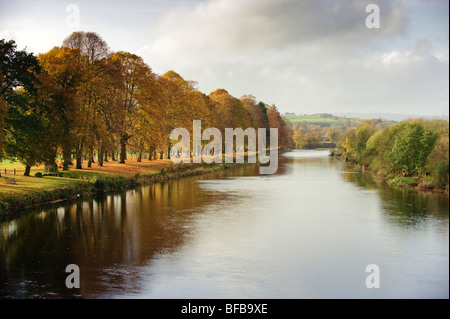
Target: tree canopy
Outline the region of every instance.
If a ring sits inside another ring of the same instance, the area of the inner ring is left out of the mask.
[[[118,160],[124,164],[130,152],[138,154],[138,161],[144,156],[148,159],[170,157],[170,132],[176,127],[184,127],[192,131],[192,120],[202,120],[202,128],[217,127],[224,133],[225,128],[278,128],[282,147],[288,147],[288,134],[285,123],[275,107],[258,101],[251,95],[245,95],[240,98],[234,97],[224,89],[217,89],[208,95],[198,91],[196,81],[186,80],[173,69],[162,75],[157,74],[137,55],[124,51],[112,52],[107,44],[96,32],[73,32],[62,43],[49,51],[36,56],[23,50],[18,50],[14,41],[0,40],[0,156],[20,160],[26,167],[27,175],[31,166],[42,164],[54,164],[58,159],[65,171],[73,165],[78,169],[82,169],[86,162],[89,167],[95,162],[102,167],[104,160]]]

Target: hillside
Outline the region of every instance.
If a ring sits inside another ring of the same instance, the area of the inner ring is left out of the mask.
[[[313,114],[296,115],[292,113],[284,113],[283,118],[286,122],[290,122],[291,124],[298,123],[308,124],[313,125],[317,125],[323,127],[330,127],[334,126],[343,127],[352,127],[357,125],[367,120],[375,119],[380,120],[384,122],[390,122],[394,123],[398,121],[387,118],[379,116],[379,117],[372,116],[373,114],[360,114],[360,116],[334,115],[336,114],[323,113]]]

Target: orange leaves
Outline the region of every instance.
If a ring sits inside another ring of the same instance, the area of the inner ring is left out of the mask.
[[[269,119],[271,129],[272,128],[278,128],[279,147],[282,148],[289,148],[291,145],[290,137],[288,132],[286,123],[284,121],[279,113],[277,109],[274,105],[267,107],[267,115]]]
[[[81,80],[84,74],[84,68],[81,62],[80,49],[70,49],[66,47],[61,48],[55,47],[47,53],[39,55],[39,60],[44,72],[54,79],[56,85],[57,85],[63,90],[74,90]]]
[[[38,76],[41,82],[39,92],[42,103],[48,106],[55,121],[54,130],[60,147],[64,142],[65,152],[76,149],[78,158],[83,150],[89,149],[91,155],[94,149],[114,152],[120,147],[121,153],[125,155],[125,148],[130,146],[132,151],[167,150],[170,132],[177,127],[192,128],[192,120],[201,120],[204,128],[216,127],[224,131],[225,128],[269,128],[269,119],[266,113],[266,107],[261,108],[254,96],[247,95],[238,100],[224,89],[218,89],[206,95],[197,89],[197,82],[185,79],[172,69],[161,76],[154,73],[141,57],[131,53],[122,51],[111,53],[107,45],[98,34],[91,32],[75,32],[64,40],[62,47],[55,47],[47,53],[39,55],[39,61],[44,72]],[[285,125],[276,108],[271,114],[271,127],[278,127],[283,138]]]
[[[218,128],[222,129],[227,128],[235,128],[239,127],[245,129],[251,125],[248,118],[248,114],[240,100],[236,98],[231,95],[224,89],[218,89],[208,95],[212,100],[218,103],[218,107],[216,109],[216,113],[218,117]]]

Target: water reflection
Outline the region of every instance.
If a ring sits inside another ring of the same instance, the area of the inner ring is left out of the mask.
[[[190,234],[190,220],[202,212],[202,207],[211,204],[220,205],[230,200],[231,195],[226,193],[209,193],[199,188],[197,181],[204,179],[212,179],[236,176],[253,176],[257,169],[253,166],[243,166],[235,169],[198,177],[181,179],[139,188],[131,191],[63,205],[49,209],[27,213],[24,217],[0,224],[0,297],[38,298],[90,296],[95,297],[105,292],[124,289],[129,292],[135,285],[132,278],[137,278],[139,267],[152,259],[154,255],[173,252],[181,245]],[[80,290],[73,292],[65,287],[65,267],[71,263],[77,264],[81,270]]]
[[[377,193],[382,201],[382,205],[383,211],[391,222],[399,223],[405,226],[416,226],[423,222],[427,221],[431,218],[444,221],[448,221],[449,213],[449,199],[440,195],[427,192],[416,192],[412,190],[404,189],[395,189],[387,185],[375,177],[369,174],[356,173],[349,171],[342,174],[343,179],[356,185],[364,189],[376,190]]]
[[[430,195],[424,196],[409,192],[395,191],[380,184],[377,180],[346,169],[342,162],[328,157],[328,152],[290,152],[280,156],[278,174],[260,177],[258,165],[249,165],[201,176],[142,187],[131,191],[51,207],[30,213],[20,218],[0,224],[0,298],[102,298],[130,296],[152,298],[326,298],[357,297],[361,298],[436,297],[448,297],[448,201]],[[377,262],[383,269],[383,290],[369,290],[364,286],[366,264]],[[81,269],[81,289],[70,290],[65,287],[65,267],[73,262]]]

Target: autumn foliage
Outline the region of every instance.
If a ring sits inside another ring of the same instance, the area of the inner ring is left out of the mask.
[[[138,161],[144,159],[169,158],[171,145],[170,132],[179,126],[192,130],[192,120],[202,120],[202,128],[215,127],[224,132],[225,128],[278,128],[280,148],[289,148],[289,137],[286,125],[275,106],[270,106],[262,102],[257,102],[253,95],[244,95],[240,99],[232,96],[224,89],[218,89],[208,95],[198,91],[196,82],[187,80],[173,70],[161,75],[154,73],[141,57],[128,52],[112,52],[105,41],[98,34],[91,32],[75,32],[63,41],[62,45],[37,56],[16,49],[14,42],[1,40],[0,47],[3,61],[0,65],[0,157],[18,160],[27,166],[27,175],[30,167],[40,163],[53,164],[60,159],[64,171],[73,166],[78,169],[95,164],[102,166],[105,159],[125,163],[130,152],[138,154]],[[32,127],[23,124],[25,120],[33,123]]]

